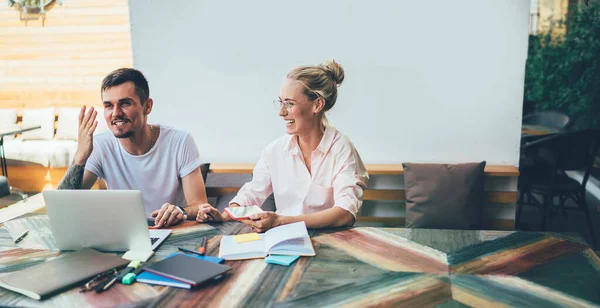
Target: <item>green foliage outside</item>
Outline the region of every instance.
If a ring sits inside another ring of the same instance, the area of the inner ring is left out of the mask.
[[[16,0],[15,2],[20,4],[21,6],[32,7],[40,7],[41,1],[39,0]],[[44,2],[46,2],[45,0]]]
[[[570,8],[568,16],[563,20],[555,23],[554,27],[566,26],[567,31],[564,36],[552,35],[552,31],[535,36],[530,36],[525,81],[525,99],[535,102],[535,110],[559,110],[564,112],[576,121],[577,128],[600,127],[600,1],[593,1],[587,6],[575,6]]]

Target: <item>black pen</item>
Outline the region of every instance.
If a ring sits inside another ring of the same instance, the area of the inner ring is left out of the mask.
[[[28,230],[27,230],[13,241],[16,243],[18,243],[28,234]]]
[[[179,250],[186,253],[196,254],[197,255],[204,256],[204,254],[200,252],[192,250],[186,249],[187,248],[178,247],[178,251]]]
[[[96,288],[96,293],[100,293],[105,291],[109,289],[116,281],[118,276],[117,273],[108,279],[107,282],[103,283]]]
[[[207,241],[206,237],[203,237],[201,241],[201,245],[198,249],[198,250],[202,255],[206,254],[206,247]]]

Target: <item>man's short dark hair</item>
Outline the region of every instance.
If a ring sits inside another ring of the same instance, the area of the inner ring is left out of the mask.
[[[111,72],[103,79],[101,88],[101,92],[103,92],[107,89],[130,81],[134,83],[136,93],[140,99],[142,106],[149,97],[149,88],[147,80],[142,73],[138,70],[131,68],[121,68]]]

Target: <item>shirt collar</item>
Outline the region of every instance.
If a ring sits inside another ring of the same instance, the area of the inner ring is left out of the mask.
[[[331,146],[332,145],[335,133],[335,128],[330,125],[326,126],[324,134],[319,144],[316,149],[323,153],[327,153]],[[298,142],[298,135],[291,135],[286,145],[283,149],[283,151],[286,151],[293,155],[297,155],[300,154],[300,150]]]
[[[298,143],[298,139],[297,135],[291,135],[286,145],[283,149],[283,151],[286,151],[293,155],[298,155],[300,150]]]
[[[328,125],[325,129],[324,135],[323,135],[322,139],[317,147],[317,150],[324,154],[328,152],[332,145],[335,133],[335,128],[331,127],[333,126]]]

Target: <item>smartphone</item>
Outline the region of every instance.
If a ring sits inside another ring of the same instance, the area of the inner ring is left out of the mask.
[[[250,219],[249,216],[250,216],[257,213],[262,213],[263,211],[260,207],[253,205],[254,206],[249,206],[231,207],[225,208],[225,211],[235,220],[245,220]]]
[[[149,227],[154,227],[155,225],[155,218],[151,217],[153,218],[145,218],[147,219],[147,223]]]

